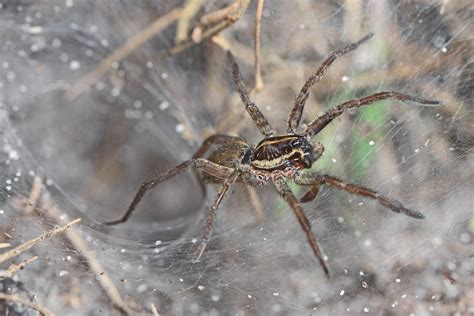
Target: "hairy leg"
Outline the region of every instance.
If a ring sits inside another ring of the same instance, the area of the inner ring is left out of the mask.
[[[326,263],[325,257],[314,235],[313,235],[310,223],[305,215],[301,206],[292,192],[284,180],[279,179],[275,181],[275,188],[278,193],[284,198],[291,208],[296,216],[303,230],[306,234],[311,247],[313,251],[325,273],[328,278],[330,277],[329,269]]]
[[[273,136],[276,132],[274,130],[270,125],[268,121],[255,104],[255,103],[251,101],[248,92],[242,79],[238,64],[230,51],[228,51],[227,54],[230,61],[232,65],[232,77],[238,91],[247,111],[259,129],[262,134],[267,137]]]
[[[345,102],[329,110],[323,115],[317,118],[309,124],[304,134],[306,137],[310,138],[317,134],[333,120],[342,114],[347,109],[357,108],[390,98],[399,100],[405,102],[413,102],[427,106],[438,106],[442,104],[440,101],[436,101],[428,100],[392,91],[384,91],[360,98],[356,98]]]
[[[196,251],[196,256],[193,260],[193,262],[198,262],[200,259],[210,239],[212,234],[217,210],[225,195],[231,186],[233,184],[234,184],[240,174],[238,171],[234,171],[230,176],[226,178],[220,188],[208,213],[207,218],[206,224],[203,237]]]
[[[221,134],[215,134],[205,139],[200,147],[194,154],[192,158],[194,159],[201,158],[205,155],[209,148],[213,145],[222,145],[229,142],[242,141],[243,141],[243,139],[239,137],[232,136]]]
[[[373,190],[360,186],[344,182],[338,178],[327,175],[315,174],[303,174],[296,178],[295,177],[295,182],[302,185],[315,185],[322,184],[334,187],[348,192],[354,194],[374,199],[384,206],[397,213],[401,213],[417,219],[423,219],[424,215],[417,211],[409,209],[403,206],[401,202],[384,196]]]
[[[153,188],[159,184],[179,174],[184,172],[190,168],[202,170],[219,178],[223,179],[229,176],[233,171],[233,169],[225,167],[219,165],[204,159],[190,159],[178,165],[173,168],[158,175],[153,176],[142,183],[133,200],[126,212],[120,219],[104,223],[106,225],[114,225],[126,222],[133,212],[147,191]]]
[[[345,47],[339,49],[331,53],[323,62],[313,75],[310,77],[308,79],[302,88],[296,99],[293,107],[291,111],[288,120],[287,126],[287,131],[290,135],[296,133],[298,127],[301,119],[303,110],[306,102],[309,95],[309,90],[313,85],[321,80],[325,72],[329,67],[337,58],[346,54],[356,49],[361,44],[373,37],[373,33],[369,33],[363,38],[357,42],[351,44]]]

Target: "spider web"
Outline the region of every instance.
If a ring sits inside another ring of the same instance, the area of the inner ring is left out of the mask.
[[[296,315],[357,313],[436,314],[473,312],[469,279],[472,275],[473,201],[473,107],[472,12],[468,1],[445,2],[423,1],[319,1],[266,1],[262,21],[262,57],[264,88],[254,99],[275,128],[284,133],[289,108],[307,77],[330,51],[373,31],[377,36],[356,51],[336,61],[323,80],[312,89],[304,114],[303,125],[328,108],[351,98],[389,89],[444,101],[443,108],[427,108],[391,101],[342,115],[316,137],[327,150],[314,169],[375,189],[427,215],[423,222],[388,211],[374,202],[323,187],[316,200],[303,206],[315,233],[326,254],[334,278],[326,280],[293,213],[270,187],[256,190],[263,205],[263,216],[256,210],[245,188],[237,184],[219,209],[215,231],[200,263],[192,263],[193,250],[202,233],[206,210],[217,188],[209,184],[206,197],[191,173],[177,177],[149,193],[128,223],[108,228],[99,223],[120,217],[143,180],[191,157],[204,137],[218,131],[239,134],[255,145],[261,138],[235,94],[224,52],[215,44],[205,43],[163,60],[159,52],[174,45],[175,27],[168,28],[134,51],[75,100],[67,100],[64,93],[100,63],[107,55],[172,7],[160,2],[67,1],[38,2],[1,1],[0,87],[1,119],[1,205],[2,241],[17,245],[58,224],[44,209],[45,196],[56,202],[64,218],[82,218],[78,229],[90,252],[111,278],[121,296],[133,310],[149,311],[152,302],[163,315],[274,314]],[[16,262],[36,255],[40,258],[10,279],[0,279],[3,292],[22,295],[58,314],[116,314],[84,255],[64,235],[44,242],[17,257]],[[256,5],[252,3],[243,18],[223,34],[237,57],[248,87],[253,85],[253,30]],[[25,215],[25,203],[31,195],[36,178],[43,181],[36,210]],[[0,309],[27,315],[31,311],[20,305],[5,305]],[[210,1],[204,7],[207,12],[223,7],[225,3]],[[298,196],[305,192],[292,185]]]

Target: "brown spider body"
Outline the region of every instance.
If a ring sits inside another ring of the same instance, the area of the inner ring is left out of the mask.
[[[241,171],[241,175],[236,182],[249,182],[248,184],[252,186],[261,186],[278,177],[293,178],[296,171],[312,167],[313,163],[322,155],[324,148],[320,143],[311,144],[304,136],[296,135],[285,135],[265,138],[254,147],[248,145],[244,139],[225,135],[219,135],[227,139],[227,141],[213,149],[209,154],[206,159],[221,166],[229,168],[237,168]],[[212,183],[222,183],[226,178],[218,178],[204,171],[202,177],[204,181]],[[212,140],[215,135],[210,138]]]
[[[381,100],[392,99],[429,106],[439,106],[442,102],[427,100],[393,91],[385,91],[347,101],[329,110],[309,123],[302,134],[297,132],[305,104],[309,94],[309,89],[323,77],[325,71],[337,58],[355,49],[362,43],[370,39],[374,35],[370,33],[357,42],[334,51],[305,83],[296,99],[288,119],[286,135],[278,136],[265,117],[250,99],[240,74],[239,68],[232,54],[228,51],[228,56],[231,62],[233,80],[248,113],[264,137],[255,147],[250,146],[243,138],[225,135],[214,135],[207,138],[191,159],[183,162],[173,168],[143,182],[127,211],[120,219],[105,224],[113,225],[125,222],[132,213],[147,191],[159,184],[191,168],[201,171],[200,178],[208,182],[220,183],[220,187],[209,210],[202,240],[197,249],[195,261],[199,260],[212,234],[214,221],[218,207],[231,186],[237,182],[252,186],[261,186],[272,183],[276,192],[286,201],[294,213],[303,230],[314,253],[325,273],[329,278],[329,269],[321,249],[312,231],[311,225],[304,213],[301,204],[312,200],[318,195],[320,185],[330,186],[366,198],[373,199],[394,212],[420,219],[424,218],[423,214],[405,207],[398,201],[382,195],[375,191],[358,185],[348,183],[329,175],[312,173],[308,170],[324,152],[324,147],[319,143],[310,140],[346,110],[362,107]],[[299,185],[309,187],[307,193],[298,201],[287,183],[288,179]]]
[[[319,152],[316,152],[315,148],[319,148],[319,146],[316,147],[309,142],[305,137],[297,135],[285,135],[283,136],[270,137],[262,140],[256,147],[250,159],[250,163],[254,168],[268,171],[283,170],[289,168],[294,168],[300,170],[306,168],[311,168],[313,162],[320,156]]]

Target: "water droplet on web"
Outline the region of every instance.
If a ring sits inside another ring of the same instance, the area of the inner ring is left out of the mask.
[[[180,123],[181,124],[177,124],[175,127],[175,131],[180,134],[184,131],[184,125]]]
[[[76,70],[80,69],[81,66],[79,61],[75,60],[72,60],[69,65],[70,69],[72,70]]]
[[[169,108],[169,104],[170,106],[169,102],[165,101],[164,101],[160,103],[159,108],[159,109],[163,111]]]

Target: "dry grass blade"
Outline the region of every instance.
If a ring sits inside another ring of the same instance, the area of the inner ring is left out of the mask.
[[[155,316],[160,316],[160,314],[157,309],[155,305],[152,303],[151,302],[151,307],[152,315]]]
[[[89,267],[102,289],[115,307],[117,308],[127,315],[138,314],[131,310],[122,298],[118,290],[113,282],[106,272],[103,266],[94,255],[94,252],[89,249],[86,242],[78,230],[70,230],[66,232],[66,237],[69,239],[73,246],[81,255],[86,261]],[[49,197],[43,194],[43,202],[45,205],[45,212],[59,222],[60,221],[61,213],[55,204],[53,204]]]
[[[0,300],[2,300],[20,304],[27,306],[37,311],[39,314],[44,315],[51,316],[49,315],[54,315],[52,312],[40,305],[31,302],[16,295],[7,294],[0,292]]]
[[[26,202],[26,205],[24,209],[16,219],[10,224],[4,228],[4,237],[11,238],[10,234],[15,227],[18,221],[31,215],[34,210],[38,200],[41,193],[42,185],[40,177],[35,177],[33,183],[30,193]],[[4,248],[1,245],[4,244],[10,244],[8,243],[0,243],[0,247],[0,248]],[[5,239],[1,235],[0,240]]]
[[[183,42],[188,39],[188,33],[189,23],[193,16],[198,12],[205,2],[205,0],[187,0],[184,6],[181,14],[178,20],[175,40],[176,44]]]
[[[4,271],[0,271],[0,280],[3,278],[11,278],[15,272],[16,273],[19,270],[23,269],[24,267],[34,261],[39,257],[37,256],[32,257],[32,258],[25,260],[19,264],[12,264],[8,269]]]
[[[25,208],[23,215],[28,215],[33,211],[40,196],[42,186],[41,184],[41,180],[39,177],[35,177],[34,180],[32,188],[27,202],[27,206]]]
[[[0,263],[2,263],[17,256],[21,253],[29,249],[38,243],[54,236],[68,229],[76,223],[80,222],[81,218],[79,218],[72,221],[65,225],[48,231],[35,238],[32,239],[0,255]]]
[[[114,63],[123,59],[134,50],[155,35],[164,29],[177,19],[180,15],[182,9],[175,9],[157,19],[145,29],[128,40],[121,46],[111,54],[104,59],[96,68],[81,79],[70,88],[66,94],[66,98],[69,100],[73,100],[85,91],[110,69],[113,64]]]
[[[212,37],[232,25],[240,19],[246,11],[250,3],[250,0],[236,0],[234,3],[223,9],[212,12],[202,17],[198,26],[194,27],[192,38],[180,43],[174,47],[159,55],[160,58],[177,54],[199,43],[204,39]]]
[[[263,11],[264,0],[258,0],[258,4],[257,9],[255,21],[254,42],[255,50],[255,84],[252,93],[258,93],[263,87],[263,82],[261,73],[260,54],[260,39],[261,19]]]

